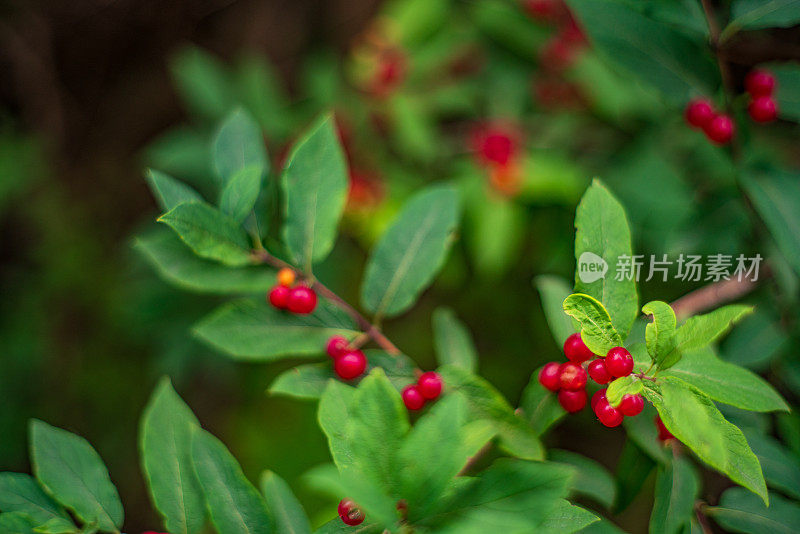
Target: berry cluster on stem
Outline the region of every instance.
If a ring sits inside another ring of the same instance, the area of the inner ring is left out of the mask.
[[[329,339],[326,350],[327,354],[334,360],[334,370],[335,374],[344,380],[352,380],[362,375],[365,371],[367,367],[367,359],[364,353],[360,349],[351,347],[347,339],[341,336],[334,336]]]
[[[770,122],[777,119],[778,107],[773,95],[776,84],[774,76],[770,73],[764,70],[755,69],[748,74],[745,79],[745,87],[750,97],[750,101],[748,107],[748,113],[752,120],[756,122]]]
[[[443,381],[440,375],[435,372],[425,372],[420,375],[416,384],[410,385],[404,388],[401,394],[403,402],[407,409],[413,411],[419,410],[423,408],[426,402],[435,400],[440,396],[443,386]]]
[[[296,278],[296,273],[291,268],[283,268],[278,272],[277,279],[277,283],[270,291],[268,295],[268,302],[277,309],[286,310],[292,313],[305,315],[313,312],[317,304],[317,296],[315,291],[310,287],[302,282],[295,284]]]

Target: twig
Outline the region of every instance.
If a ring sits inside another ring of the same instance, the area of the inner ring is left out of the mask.
[[[679,320],[718,306],[723,303],[735,300],[754,290],[758,283],[757,280],[746,278],[739,280],[735,278],[728,280],[722,280],[700,288],[681,297],[671,304]]]
[[[490,441],[477,451],[476,454],[469,458],[463,467],[456,476],[462,476],[469,472],[470,469],[484,456],[491,450],[492,446],[492,442]]]
[[[706,516],[703,512],[702,509],[705,504],[701,501],[697,501],[695,505],[695,513],[699,524],[704,534],[712,534],[713,530],[710,525]]]
[[[734,94],[733,80],[729,65],[721,52],[720,28],[716,19],[713,7],[710,0],[701,0],[705,16],[709,29],[710,41],[716,57],[725,90],[726,101],[729,112],[730,111],[732,95]]]

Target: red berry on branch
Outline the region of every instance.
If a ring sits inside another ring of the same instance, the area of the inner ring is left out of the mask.
[[[549,362],[541,370],[539,374],[539,382],[547,389],[554,392],[560,390],[560,364],[556,362]]]
[[[559,370],[560,375],[559,380],[561,389],[564,389],[573,391],[585,388],[587,381],[587,374],[581,365],[573,362],[567,362],[560,365]]]
[[[337,358],[334,363],[334,371],[339,377],[345,380],[351,380],[362,375],[366,369],[367,365],[367,360],[363,352],[359,350],[353,350]]]
[[[748,93],[753,97],[764,96],[770,96],[773,92],[775,85],[775,77],[770,73],[763,70],[753,70],[745,77],[745,86]]]
[[[338,512],[340,517],[344,523],[350,526],[356,526],[360,524],[364,521],[365,517],[363,513],[353,501],[349,499],[343,499],[338,506]]]
[[[417,386],[419,391],[425,400],[435,400],[441,393],[443,384],[441,376],[435,372],[427,372],[422,374],[419,378]]]
[[[613,377],[610,374],[606,368],[604,360],[601,358],[597,358],[588,365],[588,375],[598,384],[603,385],[611,381]]]
[[[282,285],[278,285],[273,287],[269,293],[268,298],[271,305],[278,309],[286,309],[288,305],[290,289]]]
[[[568,359],[574,362],[581,363],[597,356],[586,346],[581,337],[580,333],[574,333],[568,337],[564,343],[563,349],[565,354]]]
[[[592,395],[590,406],[594,410],[597,404],[601,401],[607,402],[606,390],[605,388],[599,390]]]
[[[628,376],[632,372],[634,365],[633,359],[629,351],[622,347],[615,347],[610,350],[605,358],[604,364],[606,369],[611,376],[616,377],[621,377]]]
[[[313,312],[317,303],[317,296],[314,290],[307,286],[303,285],[299,285],[290,290],[287,305],[288,310],[297,314],[309,314]]]
[[[771,122],[777,118],[777,106],[775,100],[769,96],[761,96],[753,98],[753,99],[748,106],[748,112],[752,120],[759,122]]]
[[[620,425],[624,418],[623,414],[618,410],[612,407],[606,398],[603,398],[598,400],[594,407],[594,411],[601,423],[608,427],[615,427]]]
[[[414,411],[421,409],[425,405],[425,400],[417,385],[410,385],[403,389],[401,395],[403,402],[407,409]]]
[[[687,122],[692,126],[702,129],[714,118],[715,114],[711,102],[706,99],[695,99],[688,103],[685,110],[685,117]]]
[[[668,430],[661,419],[657,414],[654,420],[658,430],[658,439],[663,442],[672,439],[676,439],[674,435]]]
[[[625,416],[629,416],[630,417],[638,415],[644,408],[644,401],[641,395],[635,394],[627,394],[623,396],[617,409]]]
[[[342,336],[334,336],[329,339],[326,349],[327,354],[332,358],[336,359],[342,356],[348,352],[349,348],[349,343],[347,339]]]
[[[735,134],[735,124],[732,118],[726,115],[718,115],[708,122],[704,128],[704,131],[707,137],[716,144],[723,145],[731,141]]]
[[[587,400],[587,394],[584,388],[576,391],[562,390],[558,394],[558,399],[561,406],[569,413],[575,413],[581,410],[585,407]]]

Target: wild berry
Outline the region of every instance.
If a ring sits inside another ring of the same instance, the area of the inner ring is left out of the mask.
[[[291,287],[294,283],[296,278],[296,274],[292,269],[288,268],[283,268],[278,271],[277,276],[277,281],[279,285],[286,287]]]
[[[588,375],[597,383],[601,385],[607,384],[609,382],[613,379],[606,368],[605,363],[603,358],[597,358],[588,365]]]
[[[644,401],[640,394],[627,394],[623,396],[617,409],[625,416],[629,416],[630,417],[635,416],[642,412],[644,405]]]
[[[416,385],[410,385],[403,389],[401,395],[403,402],[407,409],[414,411],[421,409],[425,403],[425,399],[420,391],[419,387]]]
[[[365,517],[363,513],[353,501],[349,499],[342,499],[338,506],[338,512],[340,517],[344,523],[350,526],[356,526],[360,524],[364,521]]]
[[[658,439],[663,442],[671,439],[675,439],[675,437],[665,426],[659,415],[656,415],[654,420],[658,430]]]
[[[594,410],[599,401],[603,401],[607,402],[606,392],[606,388],[603,388],[594,393],[591,399],[590,403],[592,410]]]
[[[560,390],[560,364],[556,362],[549,362],[541,370],[539,374],[539,382],[547,389],[554,392]]]
[[[441,376],[435,372],[427,372],[422,374],[419,378],[417,386],[419,391],[425,400],[435,400],[441,393],[443,384]]]
[[[773,92],[775,85],[775,77],[770,73],[763,70],[753,70],[745,77],[745,86],[747,91],[752,97],[765,96],[770,96]]]
[[[515,154],[517,145],[516,136],[510,128],[497,125],[484,125],[477,128],[472,134],[472,140],[473,150],[476,152],[481,163],[486,164],[505,166],[512,160]]]
[[[558,394],[558,399],[561,406],[569,413],[575,413],[581,410],[585,407],[587,400],[587,394],[584,388],[576,391],[562,390]]]
[[[633,359],[629,351],[622,347],[615,347],[610,350],[605,358],[604,364],[607,371],[613,377],[621,377],[628,376],[632,372],[634,365]]]
[[[705,125],[704,130],[707,137],[716,144],[723,145],[731,141],[735,134],[735,124],[731,117],[722,114],[716,116]]]
[[[348,352],[349,343],[347,339],[342,336],[334,336],[329,339],[326,349],[327,354],[332,358],[336,359],[342,356]]]
[[[703,98],[690,101],[687,105],[685,111],[685,117],[687,122],[692,126],[702,129],[714,118],[715,114],[711,102]]]
[[[287,305],[288,310],[297,314],[308,314],[313,312],[317,303],[317,295],[313,289],[304,285],[298,285],[290,290]]]
[[[278,285],[273,287],[269,293],[268,298],[271,305],[278,309],[286,309],[288,305],[290,289],[282,285]]]
[[[358,377],[363,374],[367,366],[367,360],[363,352],[359,350],[354,350],[346,353],[335,360],[334,365],[334,371],[339,377],[345,380],[351,380]]]
[[[602,424],[608,427],[615,427],[620,425],[624,418],[623,414],[618,410],[612,407],[606,398],[598,400],[594,407],[594,412]]]
[[[760,96],[752,99],[748,107],[748,112],[752,120],[759,122],[771,122],[777,118],[777,108],[775,100],[769,96]]]
[[[587,381],[587,374],[581,365],[573,362],[567,362],[559,365],[559,378],[560,388],[573,391],[585,388]]]
[[[568,337],[564,343],[563,348],[565,354],[568,359],[574,362],[581,363],[595,357],[596,356],[585,344],[582,340],[580,333],[574,333]]]

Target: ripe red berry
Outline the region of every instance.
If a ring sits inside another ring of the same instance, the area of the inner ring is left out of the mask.
[[[715,116],[711,102],[705,99],[694,99],[687,104],[685,111],[685,117],[687,122],[692,126],[703,129]]]
[[[268,298],[270,304],[276,308],[281,309],[286,309],[288,305],[290,289],[282,285],[278,285],[273,287],[269,293]]]
[[[566,356],[569,360],[577,363],[581,363],[595,357],[596,356],[585,344],[582,340],[580,333],[574,333],[568,337],[564,343],[563,349]]]
[[[612,407],[606,398],[598,399],[598,400],[593,409],[598,418],[602,424],[608,427],[615,427],[620,425],[624,418],[623,414],[618,410]]]
[[[718,115],[708,122],[704,128],[704,132],[709,139],[715,143],[722,145],[728,143],[735,136],[735,124],[730,116],[724,115]]]
[[[559,365],[559,381],[561,389],[572,390],[572,391],[585,388],[587,381],[587,374],[581,365],[573,362],[567,362]]]
[[[336,359],[342,356],[348,352],[349,343],[347,339],[342,336],[334,336],[329,339],[326,349],[327,354],[332,358]]]
[[[775,86],[775,78],[771,73],[761,70],[753,70],[745,77],[745,86],[748,93],[754,97],[771,95]]]
[[[403,389],[401,394],[403,402],[407,409],[412,410],[419,410],[424,406],[425,400],[417,385],[410,385]]]
[[[654,420],[658,430],[658,439],[663,442],[672,439],[676,439],[675,437],[665,426],[659,415],[656,415]]]
[[[603,385],[611,381],[613,377],[609,373],[607,369],[603,358],[597,358],[588,365],[588,375],[598,384]]]
[[[367,366],[367,360],[363,352],[359,350],[353,350],[337,358],[334,363],[334,371],[339,377],[345,380],[351,380],[363,374]]]
[[[642,412],[644,405],[644,401],[641,395],[635,394],[627,394],[623,396],[617,409],[625,416],[629,416],[630,417],[635,416]]]
[[[307,286],[303,285],[299,285],[290,290],[287,305],[288,310],[297,314],[309,314],[315,309],[317,302],[317,296],[314,290]]]
[[[632,372],[634,365],[633,359],[629,351],[622,347],[615,347],[610,350],[605,358],[604,364],[606,369],[611,376],[616,377],[621,377],[628,376]]]
[[[753,98],[748,107],[748,112],[753,121],[760,122],[771,122],[777,118],[777,106],[775,100],[769,96],[761,96]]]
[[[364,521],[365,517],[363,513],[353,501],[349,499],[343,499],[338,506],[338,512],[340,517],[344,523],[350,526],[356,526],[360,524]]]
[[[587,394],[584,388],[576,391],[562,390],[558,393],[558,400],[562,407],[569,413],[575,413],[581,410],[585,407],[587,400]]]
[[[603,401],[607,402],[606,389],[601,389],[594,393],[591,399],[591,408],[594,410],[599,401]]]
[[[542,368],[539,374],[539,382],[547,389],[554,392],[560,390],[560,365],[556,362],[550,362]]]
[[[441,376],[435,372],[427,372],[422,374],[419,378],[417,386],[419,391],[425,400],[435,400],[441,393],[443,384]]]

